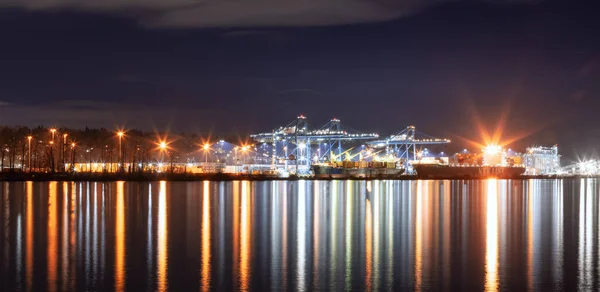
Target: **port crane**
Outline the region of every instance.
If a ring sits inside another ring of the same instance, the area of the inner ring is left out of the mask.
[[[285,126],[275,129],[270,132],[260,133],[251,135],[251,138],[258,143],[266,143],[271,144],[272,158],[272,166],[274,167],[279,157],[284,157],[286,169],[288,165],[288,161],[294,161],[296,166],[309,166],[312,155],[313,148],[316,148],[316,154],[319,160],[323,160],[328,153],[335,153],[337,158],[342,152],[342,143],[373,140],[380,136],[376,133],[363,133],[346,126],[342,124],[340,120],[336,118],[332,119],[324,125],[316,129],[310,129],[307,119],[304,115],[300,115]],[[289,157],[295,158],[293,160],[285,159]]]
[[[421,132],[417,131],[415,126],[410,125],[405,129],[382,140],[371,141],[366,144],[374,148],[385,148],[387,153],[393,153],[402,160],[404,160],[407,166],[406,173],[412,173],[412,168],[409,168],[411,160],[417,160],[417,147],[425,145],[441,145],[450,143],[451,139],[441,138],[436,138]]]

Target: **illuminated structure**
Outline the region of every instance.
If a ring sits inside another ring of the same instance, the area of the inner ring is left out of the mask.
[[[377,148],[385,147],[388,154],[395,154],[397,157],[406,162],[410,162],[412,160],[417,160],[419,146],[428,145],[441,145],[450,143],[451,139],[439,138],[435,138],[426,134],[417,131],[415,127],[411,125],[399,133],[390,136],[384,140],[380,140],[369,142],[368,145]],[[412,173],[412,168],[411,170],[407,164],[407,173]]]
[[[483,165],[488,165],[492,166],[505,165],[506,159],[506,152],[503,151],[502,147],[498,145],[493,144],[486,146],[483,150]]]
[[[558,149],[557,145],[550,147],[535,146],[527,148],[526,152],[524,155],[524,163],[527,169],[526,174],[531,175],[542,175],[555,174],[560,168],[560,156],[558,153]]]
[[[287,167],[289,160],[293,160],[297,166],[306,166],[310,165],[311,161],[332,160],[333,156],[338,156],[342,154],[342,143],[348,143],[363,140],[371,140],[376,139],[380,136],[375,133],[363,133],[342,125],[340,120],[335,118],[330,121],[318,129],[310,129],[305,116],[299,115],[297,119],[269,133],[261,133],[250,135],[253,140],[260,143],[269,143],[272,147],[272,166],[279,163],[283,163]]]

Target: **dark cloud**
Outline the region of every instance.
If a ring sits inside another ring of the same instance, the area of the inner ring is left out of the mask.
[[[68,0],[2,0],[0,6],[25,8],[31,10],[66,9],[128,15],[149,26],[170,27],[253,27],[284,26],[288,27],[309,26],[321,26],[376,22],[391,20],[441,1],[441,0],[302,0],[291,1],[271,0],[218,1],[214,0],[172,0],[168,1],[156,0],[104,0],[90,1]]]

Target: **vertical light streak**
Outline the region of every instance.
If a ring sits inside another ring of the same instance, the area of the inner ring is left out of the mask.
[[[211,247],[211,233],[210,226],[211,222],[210,213],[210,203],[209,182],[204,180],[203,185],[203,196],[202,219],[202,225],[201,229],[202,237],[202,251],[201,274],[201,280],[202,278],[201,287],[202,291],[210,291],[210,283]]]
[[[388,246],[387,255],[387,259],[388,261],[387,266],[388,276],[387,274],[388,286],[386,287],[393,287],[394,271],[394,243],[393,239],[394,229],[394,186],[393,182],[388,182],[389,186],[389,190],[387,193],[387,199],[386,203],[387,209],[387,224],[388,228],[387,233]]]
[[[486,254],[485,259],[486,263],[485,268],[486,277],[485,284],[485,291],[498,291],[498,283],[499,278],[498,271],[498,210],[497,193],[498,183],[496,179],[488,179],[487,184],[486,216]]]
[[[26,291],[32,291],[33,279],[33,272],[34,268],[33,263],[33,258],[34,254],[33,248],[34,242],[33,201],[33,183],[29,180],[26,184],[26,237],[26,251],[25,256],[26,264],[25,268],[26,272],[25,276],[26,280]]]
[[[416,202],[415,237],[415,291],[421,291],[422,287],[422,236],[423,238],[422,229],[422,214],[423,196],[424,196],[423,187],[427,184],[420,180],[417,183],[417,198]]]
[[[70,249],[69,253],[70,257],[70,272],[69,270],[70,278],[70,290],[75,290],[76,276],[76,271],[75,273],[76,266],[75,262],[77,258],[76,251],[75,253],[76,247],[76,219],[76,211],[79,209],[76,209],[76,185],[73,181],[71,184],[70,211],[69,234],[69,241]]]
[[[380,206],[381,202],[380,181],[376,180],[374,183],[374,191],[371,197],[372,201],[372,220],[371,224],[372,232],[372,243],[371,247],[372,251],[372,261],[371,266],[373,278],[372,277],[373,286],[373,290],[378,291],[380,282],[379,280],[381,277],[379,271],[381,270],[378,268],[373,268],[380,265],[380,257],[381,253],[380,244]]]
[[[593,218],[594,216],[592,208],[595,195],[592,189],[592,183],[591,179],[587,179],[585,184],[586,188],[585,211],[585,256],[584,255],[585,263],[585,280],[587,289],[592,289],[594,280],[592,274],[593,269],[594,269],[592,261],[593,255],[592,256],[593,240]]]
[[[346,181],[345,206],[346,206],[344,222],[345,224],[345,230],[344,234],[345,240],[345,290],[350,291],[352,287],[352,279],[351,275],[352,269],[352,243],[353,239],[352,237],[353,199],[352,185],[351,181]],[[337,184],[337,181],[333,182]]]
[[[15,257],[16,265],[17,285],[17,289],[15,290],[22,290],[22,279],[21,275],[22,271],[22,243],[23,245],[22,238],[23,238],[22,231],[22,226],[23,216],[20,212],[17,216],[17,220],[16,241],[16,253]]]
[[[338,182],[331,182],[332,189],[331,194],[331,210],[332,214],[330,222],[331,224],[330,230],[331,238],[331,258],[332,260],[330,272],[330,279],[336,279],[337,275],[338,257],[337,253],[338,239],[338,227],[337,225],[339,213],[338,208]],[[337,290],[337,281],[331,281],[332,285],[330,287],[331,290]]]
[[[90,182],[86,182],[85,204],[85,230],[85,278],[87,285],[92,278],[90,274],[90,270],[92,265],[91,262],[91,250],[90,246],[92,235],[90,231],[90,221],[91,223],[90,208],[91,203],[90,194]]]
[[[47,278],[48,282],[48,290],[53,291],[57,291],[57,255],[58,251],[57,249],[58,241],[57,232],[58,234],[57,225],[57,182],[49,182],[48,207],[48,226],[47,230],[48,242],[47,251],[48,263],[47,270],[48,274]]]
[[[148,287],[152,287],[150,283],[153,276],[153,240],[154,242],[153,233],[153,212],[152,199],[153,201],[152,194],[152,183],[149,183],[148,190],[148,205],[147,228],[147,248],[146,246],[147,252],[146,258],[147,266],[147,273]]]
[[[533,260],[534,246],[533,221],[535,190],[534,186],[535,180],[529,180],[528,183],[527,208],[527,277],[528,289],[533,292],[533,270],[534,258]]]
[[[237,273],[237,279],[234,279],[234,281],[238,281],[236,284],[237,286],[241,280],[239,264],[240,258],[239,259],[240,253],[239,254],[240,246],[239,238],[240,232],[240,212],[239,189],[240,191],[239,181],[233,181],[233,224],[232,228],[233,234],[232,250],[233,254],[232,256],[233,260],[233,265],[232,269]]]
[[[306,198],[305,181],[298,181],[298,205],[297,234],[297,278],[298,284],[297,291],[306,291],[306,281],[305,276],[306,270],[306,238]]]
[[[4,216],[4,220],[2,223],[4,227],[4,252],[3,259],[4,269],[7,270],[10,268],[8,258],[9,258],[10,246],[9,242],[10,240],[10,211],[9,186],[8,182],[4,182],[3,185],[4,189],[3,194]]]
[[[98,262],[99,258],[98,251],[98,197],[98,189],[97,184],[95,181],[93,184],[94,191],[93,196],[93,215],[92,232],[93,236],[92,247],[92,259],[93,265],[92,272],[95,278],[97,278],[98,268]]]
[[[240,238],[240,286],[241,290],[246,291],[249,289],[249,282],[251,274],[250,264],[251,240],[251,229],[250,199],[248,187],[249,183],[248,181],[242,181],[241,198],[241,215]]]
[[[318,181],[315,181],[313,191],[313,228],[312,226],[313,234],[313,283],[316,287],[318,285],[320,276],[319,266],[320,262],[320,240],[319,235],[321,220],[321,213],[320,211],[321,207],[321,203],[320,201],[321,197],[319,192],[317,188],[318,184]]]
[[[287,208],[288,210],[287,197],[288,196],[287,189],[287,182],[283,182],[282,204],[281,209],[282,207],[282,249],[283,255],[281,260],[282,262],[282,271],[287,271],[288,267],[288,216]],[[288,275],[287,273],[283,273],[282,286],[287,288]]]
[[[126,254],[125,245],[125,219],[124,186],[124,182],[120,181],[116,183],[116,209],[115,232],[115,291],[124,291],[125,285],[125,252]]]
[[[275,181],[271,182],[272,191],[270,195],[271,200],[270,205],[271,211],[270,209],[271,215],[270,213],[271,220],[270,224],[271,228],[271,233],[270,235],[272,239],[271,258],[273,263],[270,265],[271,271],[271,285],[270,290],[281,290],[280,283],[280,279],[283,273],[280,273],[281,269],[281,263],[275,261],[279,258],[281,251],[281,239],[279,235],[281,221],[276,218],[281,218],[280,214],[280,210],[276,208],[278,205],[281,191],[278,187],[279,183]]]
[[[372,282],[372,276],[373,278],[372,271],[373,260],[372,249],[373,234],[372,225],[372,217],[371,202],[367,198],[365,206],[366,211],[365,222],[365,279],[365,283],[366,291],[373,291]]]
[[[167,200],[166,181],[160,181],[159,184],[158,213],[158,222],[157,231],[158,241],[157,248],[158,272],[157,276],[158,282],[158,291],[167,291],[168,287],[168,280],[167,276],[168,270],[168,256],[167,252],[168,242],[168,227]]]
[[[69,206],[68,208],[69,197],[68,182],[63,182],[63,191],[62,222],[62,245],[61,249],[62,257],[61,261],[62,267],[62,290],[67,292],[68,288],[68,265],[69,261],[68,257],[69,253],[68,251],[69,243],[69,234],[68,230],[69,218]]]
[[[556,195],[555,198],[555,209],[554,207],[555,217],[556,243],[555,250],[557,254],[554,258],[555,259],[554,270],[554,277],[555,283],[564,283],[562,278],[564,273],[563,269],[564,261],[564,242],[563,244],[564,237],[563,214],[564,210],[563,199],[563,180],[557,180],[557,187],[555,191]],[[598,255],[600,258],[600,253]]]
[[[450,186],[450,181],[443,181],[442,185],[443,191],[443,198],[442,202],[443,206],[443,221],[444,247],[442,248],[443,256],[444,286],[449,286],[450,284],[451,249],[452,251],[451,244],[451,212],[452,198]]]

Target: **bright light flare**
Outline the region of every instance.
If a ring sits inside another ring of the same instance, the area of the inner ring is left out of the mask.
[[[203,145],[203,149],[206,151],[210,149],[210,144],[207,143]]]
[[[483,148],[484,153],[486,154],[493,155],[498,154],[501,152],[502,148],[501,146],[494,144],[489,144]]]

